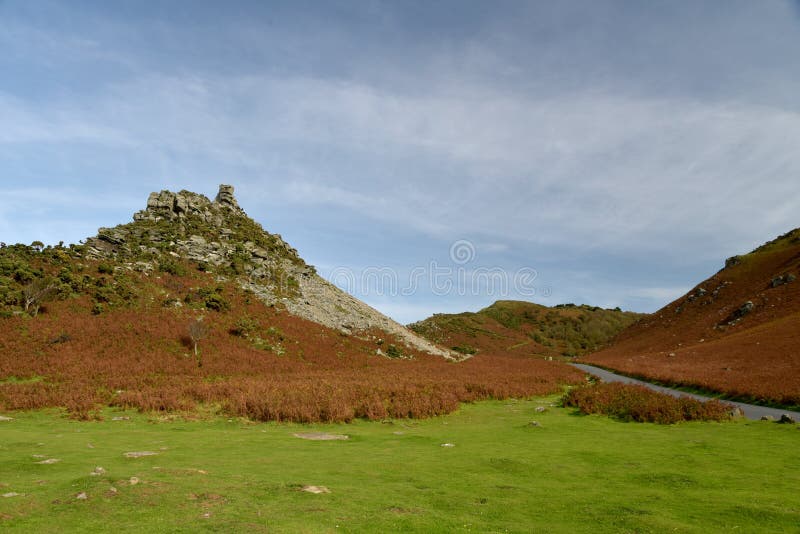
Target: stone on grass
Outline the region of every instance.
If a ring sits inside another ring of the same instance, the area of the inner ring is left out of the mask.
[[[107,472],[106,471],[103,467],[98,466],[94,468],[94,469],[90,474],[90,476],[99,476],[103,475]]]
[[[88,496],[86,492],[79,492],[81,493],[77,494],[75,498],[78,500],[87,500],[88,498]]]
[[[535,427],[539,427],[541,426],[539,422],[537,421],[531,421],[528,425],[528,426]]]
[[[539,406],[534,410],[538,413],[543,413],[548,411],[546,407],[543,406]]]
[[[350,436],[341,434],[334,434],[322,432],[304,432],[302,433],[294,433],[293,436],[301,439],[312,440],[320,440],[324,441],[331,440],[348,440]]]
[[[792,424],[796,423],[796,420],[791,416],[787,414],[782,414],[780,420],[777,422],[784,424]]]
[[[59,462],[62,460],[55,458],[50,458],[35,463],[39,464],[43,464],[47,465],[50,464],[54,464]]]
[[[330,491],[327,487],[323,486],[310,485],[306,485],[302,487],[302,491],[311,493],[316,494],[330,493]]]
[[[0,422],[7,421],[12,421],[13,419],[13,418],[5,416],[0,416]]]
[[[774,421],[774,417],[773,417],[770,415],[765,415],[760,418],[761,421]]]
[[[149,451],[134,451],[132,452],[128,452],[124,453],[124,456],[128,458],[137,458],[149,456],[153,456],[158,454],[157,452]]]
[[[451,443],[445,443],[441,444],[441,447],[452,448],[450,447],[455,447],[455,444]]]
[[[5,498],[9,498],[19,496],[20,494],[16,492],[9,492],[2,494],[2,497]]]
[[[139,484],[140,480],[139,481],[138,477],[132,476],[134,477],[130,477],[129,482],[130,485],[135,485]]]

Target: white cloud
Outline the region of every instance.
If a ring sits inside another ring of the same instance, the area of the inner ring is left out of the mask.
[[[0,135],[0,143],[82,142],[104,144],[119,143],[146,156],[166,152],[187,160],[203,158],[223,162],[231,168],[264,169],[290,177],[282,190],[288,202],[337,205],[368,216],[444,237],[486,234],[493,240],[510,238],[548,244],[568,242],[577,247],[610,249],[676,247],[691,240],[705,240],[710,254],[719,254],[715,234],[728,234],[732,239],[720,238],[720,247],[790,226],[800,201],[792,192],[800,167],[800,113],[741,102],[708,102],[683,98],[659,98],[591,91],[542,98],[477,84],[435,93],[410,95],[389,92],[365,84],[298,77],[242,76],[238,77],[150,76],[112,86],[97,99],[37,107],[8,97],[0,99],[0,116],[8,126]],[[321,151],[328,156],[306,158],[304,154]]]

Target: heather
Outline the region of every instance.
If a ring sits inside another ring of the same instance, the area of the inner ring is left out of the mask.
[[[81,284],[60,288],[35,316],[20,310],[0,319],[0,409],[11,410],[63,407],[75,418],[98,417],[102,407],[111,406],[149,411],[190,411],[201,407],[258,420],[295,421],[349,421],[356,418],[429,417],[454,411],[461,402],[548,394],[581,379],[580,373],[553,362],[509,356],[476,357],[456,364],[412,349],[385,332],[375,330],[346,334],[289,314],[280,304],[269,306],[234,283],[197,269],[192,263],[176,261],[172,269],[149,273],[108,266],[104,261],[50,260],[62,250],[32,253],[25,265],[40,279],[61,279],[57,273],[70,272]]]
[[[731,418],[732,406],[716,400],[703,402],[687,397],[675,397],[649,389],[640,385],[616,383],[600,383],[572,389],[562,398],[563,406],[578,408],[583,414],[599,414],[611,416],[624,421],[647,422],[669,424],[685,421],[723,421]]]

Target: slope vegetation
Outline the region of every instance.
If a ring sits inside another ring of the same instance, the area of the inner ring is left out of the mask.
[[[529,302],[517,301],[498,301],[483,310],[456,314],[438,314],[409,326],[412,330],[434,342],[451,348],[455,351],[468,354],[514,355],[556,357],[573,357],[603,347],[620,331],[640,318],[640,314],[583,305],[577,306],[572,304],[560,305],[552,308]]]
[[[586,357],[585,361],[630,374],[673,384],[697,387],[760,402],[797,406],[800,402],[800,350],[797,333],[800,326],[800,285],[797,281],[800,271],[800,229],[796,229],[758,248],[749,254],[730,258],[723,269],[694,288],[687,294],[623,332],[612,347]]]
[[[580,381],[581,373],[550,362],[476,357],[458,363],[446,352],[352,298],[329,289],[311,296],[307,287],[328,287],[281,237],[267,234],[222,193],[214,203],[188,192],[154,194],[132,224],[102,230],[84,245],[45,247],[41,244],[0,246],[0,411],[62,406],[77,418],[95,417],[103,406],[172,411],[204,409],[261,420],[346,421],[355,418],[424,417],[453,411],[462,401],[537,395],[559,390],[562,384]],[[333,307],[338,315],[325,315]],[[314,298],[325,300],[316,307]]]

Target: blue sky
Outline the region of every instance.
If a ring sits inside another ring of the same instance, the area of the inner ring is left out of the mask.
[[[241,206],[270,231],[282,234],[310,263],[377,308],[405,323],[435,313],[478,309],[499,298],[522,298],[550,305],[567,301],[653,312],[720,268],[726,256],[742,253],[800,224],[800,4],[786,0],[482,2],[199,2],[0,0],[0,242],[79,242],[101,227],[127,222],[152,191],[188,189],[213,196],[219,183],[233,183]],[[489,271],[498,281],[505,272],[510,286],[470,284]],[[389,268],[403,292],[360,281],[385,280]],[[470,247],[465,264],[450,258],[454,242]],[[450,278],[452,290],[433,287],[434,271]],[[530,275],[522,286],[512,283],[519,272]]]

